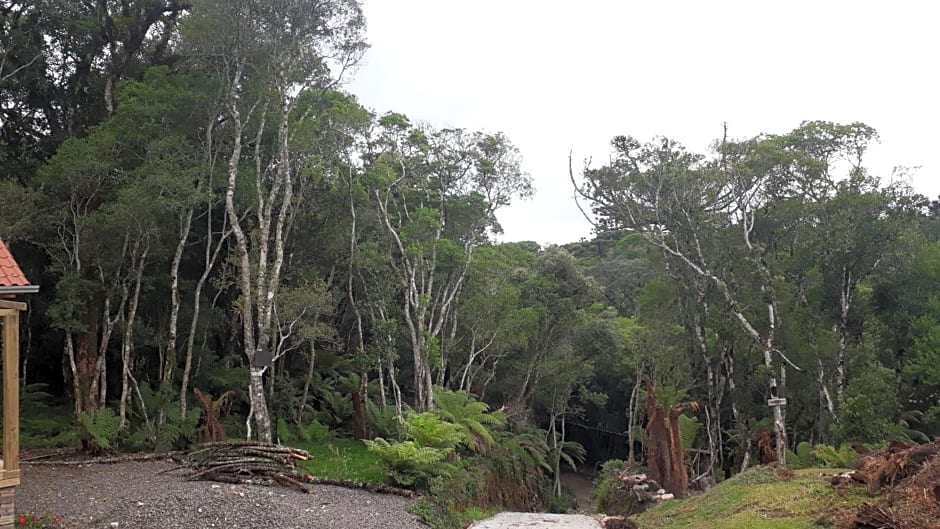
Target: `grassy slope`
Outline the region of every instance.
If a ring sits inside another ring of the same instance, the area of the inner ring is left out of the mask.
[[[732,478],[704,493],[685,500],[667,501],[635,517],[640,528],[650,529],[818,529],[834,527],[832,517],[834,513],[851,508],[868,499],[863,488],[854,486],[844,493],[836,493],[822,474],[832,475],[832,469],[810,469],[796,471],[796,476],[789,479],[779,478],[772,469],[758,468]]]
[[[374,454],[368,451],[366,446],[362,441],[340,438],[334,438],[312,443],[299,443],[299,447],[309,451],[314,459],[303,463],[303,467],[314,475],[327,478],[337,478],[378,483],[387,483],[387,466]]]

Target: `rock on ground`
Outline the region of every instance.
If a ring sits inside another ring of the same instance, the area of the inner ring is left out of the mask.
[[[413,529],[426,527],[406,510],[413,501],[396,496],[375,494],[363,491],[329,486],[313,486],[313,494],[307,494],[287,488],[244,485],[233,485],[200,481],[185,481],[173,473],[157,475],[161,471],[174,467],[172,463],[160,461],[106,465],[98,464],[75,466],[24,466],[22,481],[16,492],[16,512],[47,513],[62,515],[62,526],[66,529],[198,529],[223,528],[228,529],[268,527],[283,529],[347,529],[370,528]]]
[[[596,519],[585,515],[573,515],[538,513],[519,513],[505,512],[483,521],[478,522],[472,526],[472,529],[530,529],[542,527],[549,527],[553,529],[601,529],[601,525]]]

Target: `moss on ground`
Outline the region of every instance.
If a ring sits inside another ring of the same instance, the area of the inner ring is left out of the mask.
[[[870,498],[862,486],[836,491],[829,484],[829,478],[836,471],[832,469],[808,469],[796,471],[793,477],[779,477],[774,469],[762,467],[753,469],[723,482],[706,492],[683,500],[666,501],[635,517],[637,524],[644,529],[819,529],[834,528],[837,514],[854,508]]]

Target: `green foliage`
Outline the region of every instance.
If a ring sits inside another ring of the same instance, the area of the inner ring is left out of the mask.
[[[612,515],[631,515],[638,511],[639,506],[632,491],[624,489],[618,479],[618,475],[625,470],[633,468],[631,464],[625,461],[616,459],[604,462],[598,475],[594,482],[594,486],[591,492],[591,499],[597,512]]]
[[[697,417],[690,417],[682,413],[678,418],[679,431],[682,447],[684,452],[688,453],[693,447],[695,439],[700,429],[701,425]]]
[[[548,511],[552,513],[567,513],[573,511],[576,505],[576,503],[573,497],[570,493],[564,493],[560,495],[552,495],[548,504]]]
[[[901,436],[902,432],[896,418],[899,412],[899,405],[894,383],[895,375],[891,370],[880,365],[872,365],[861,367],[858,375],[853,378],[846,387],[844,403],[840,411],[840,422],[832,427],[836,440],[843,442],[877,442]]]
[[[812,450],[813,457],[823,466],[827,468],[854,468],[859,455],[850,445],[843,444],[836,448],[829,445],[821,444],[815,446]]]
[[[410,413],[405,419],[404,430],[407,437],[423,447],[449,450],[455,448],[464,438],[459,427],[452,423],[443,420],[433,412],[425,412],[423,413]]]
[[[313,418],[307,425],[299,427],[299,435],[302,440],[307,443],[314,443],[323,441],[329,439],[331,436],[330,428]]]
[[[431,479],[438,476],[445,476],[457,470],[450,464],[444,461],[453,450],[446,448],[435,448],[421,445],[412,440],[399,443],[391,443],[381,438],[377,438],[371,441],[367,440],[363,441],[369,450],[377,454],[390,468],[389,475],[393,483],[403,486],[425,490],[429,487]]]
[[[817,460],[813,453],[813,448],[812,444],[806,441],[801,441],[797,446],[795,452],[788,450],[787,453],[787,462],[790,467],[794,469],[801,469],[808,468],[817,464]]]
[[[487,404],[476,400],[466,391],[452,391],[441,388],[435,386],[434,391],[435,408],[432,412],[443,420],[455,425],[462,436],[461,444],[477,452],[481,452],[494,443],[494,438],[490,428],[504,426],[506,422],[505,414],[501,412],[490,412]]]
[[[370,429],[376,436],[388,439],[401,439],[404,434],[403,427],[396,414],[396,409],[392,406],[381,407],[370,400],[366,402],[366,407],[369,420]]]
[[[55,398],[48,391],[48,384],[40,383],[26,385],[21,387],[20,396],[20,445],[25,448],[56,448],[76,445],[78,441],[77,431],[74,424],[74,412],[69,406],[55,404]],[[0,410],[0,422],[2,422],[2,410]]]
[[[294,445],[296,439],[295,435],[287,421],[282,417],[278,417],[276,425],[276,439],[279,444],[286,445]]]
[[[143,406],[135,399],[130,409],[135,428],[126,440],[129,448],[159,451],[169,449],[183,449],[194,439],[201,411],[192,408],[188,409],[186,418],[182,416],[178,400],[173,399],[174,393],[167,388],[155,391],[145,381],[139,384],[140,396],[143,401]]]
[[[557,444],[557,446],[553,446],[551,451],[554,456],[567,465],[573,470],[577,470],[577,465],[585,461],[587,454],[587,450],[578,442],[566,440]]]
[[[111,408],[106,407],[94,412],[80,412],[78,417],[80,428],[79,435],[82,442],[98,449],[108,451],[114,448],[121,432],[119,418]]]

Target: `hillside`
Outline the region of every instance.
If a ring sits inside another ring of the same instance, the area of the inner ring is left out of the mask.
[[[834,469],[808,469],[795,471],[793,477],[781,477],[771,468],[759,467],[733,477],[702,494],[683,500],[667,501],[635,517],[638,527],[645,529],[815,529],[835,527],[839,517],[852,512],[862,503],[871,500],[864,487],[859,486],[836,490],[829,483]]]

